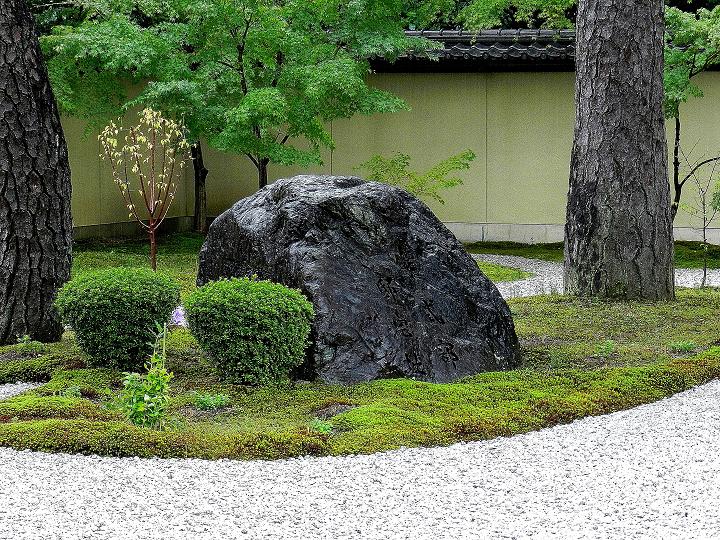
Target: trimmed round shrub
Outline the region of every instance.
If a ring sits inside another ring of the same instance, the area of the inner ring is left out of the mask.
[[[75,331],[79,346],[90,356],[90,365],[130,371],[139,371],[152,353],[157,326],[168,322],[173,311],[180,304],[180,287],[172,278],[154,272],[149,269],[114,268],[85,274],[72,280],[60,289],[55,303],[63,321]]]
[[[190,329],[209,359],[213,362],[221,375],[229,381],[253,384],[270,384],[287,380],[292,369],[302,364],[314,314],[313,306],[299,291],[268,281],[261,281],[245,278],[232,278],[209,283],[189,295],[184,304]]]

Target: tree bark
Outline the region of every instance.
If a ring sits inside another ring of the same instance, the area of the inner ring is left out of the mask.
[[[667,163],[667,146],[663,109],[663,42],[664,24],[662,0],[581,0],[579,7],[577,25],[576,82],[576,121],[565,232],[565,293],[609,298],[658,300],[674,298],[673,237]]]
[[[268,171],[269,159],[258,159],[258,164],[259,186],[260,190],[268,185]]]
[[[67,150],[58,112],[40,49],[33,19],[24,0],[0,0],[0,343],[11,343],[26,335],[43,342],[60,339],[62,327],[53,304],[57,289],[70,278],[72,238],[70,171]]]
[[[678,112],[674,119],[674,135],[673,158],[673,188],[674,196],[671,208],[671,215],[673,222],[678,212],[682,194],[683,184],[680,180],[680,153],[681,131],[681,122],[678,109]]]
[[[157,271],[157,236],[156,227],[152,220],[150,220],[150,228],[148,232],[150,245],[150,258],[151,268],[153,271]]]
[[[206,180],[208,172],[204,165],[202,147],[200,141],[196,141],[191,147],[191,155],[193,164],[194,176],[195,204],[194,202],[194,231],[204,234],[208,231]]]

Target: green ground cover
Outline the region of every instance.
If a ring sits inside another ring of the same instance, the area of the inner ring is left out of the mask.
[[[517,281],[529,278],[533,276],[533,274],[520,269],[482,261],[478,261],[478,266],[488,279],[496,283]]]
[[[530,244],[522,244],[511,242],[480,242],[466,246],[469,252],[476,253],[506,255],[512,255],[554,262],[563,262],[563,243]],[[675,245],[675,263],[677,268],[703,268],[703,248],[701,242],[678,241]],[[708,267],[714,269],[720,268],[720,246],[710,245],[708,249]]]
[[[111,240],[78,242],[74,247],[74,257],[72,271],[74,277],[90,271],[116,267],[149,267],[149,251],[147,239],[134,239],[132,240]],[[158,270],[171,276],[181,284],[183,296],[195,288],[198,265],[198,254],[203,242],[203,238],[200,234],[186,233],[165,236],[160,238],[158,252]]]
[[[596,414],[602,414],[653,401],[720,376],[720,348],[715,346],[719,330],[720,292],[682,290],[676,303],[656,304],[589,302],[554,295],[510,301],[523,349],[524,363],[521,369],[503,373],[485,373],[445,385],[398,379],[346,386],[302,382],[264,388],[224,384],[214,374],[187,330],[179,329],[170,333],[168,367],[173,373],[169,428],[159,431],[132,426],[110,406],[120,390],[121,374],[112,370],[84,368],[85,360],[69,332],[61,343],[44,346],[32,343],[0,348],[0,382],[13,382],[20,379],[46,381],[42,387],[0,403],[0,445],[32,450],[144,456],[269,459],[309,454],[326,455],[373,452],[407,446],[430,446],[516,434]],[[198,405],[198,395],[225,395],[220,408],[212,411]]]

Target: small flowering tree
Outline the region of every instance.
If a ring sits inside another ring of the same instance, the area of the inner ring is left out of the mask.
[[[709,243],[707,236],[708,230],[718,216],[720,209],[720,179],[718,159],[705,159],[693,164],[687,156],[679,149],[690,170],[683,180],[683,184],[688,180],[692,180],[695,190],[695,203],[680,204],[680,208],[698,220],[702,237],[701,245],[703,250],[703,270],[701,286],[703,289],[707,284]],[[703,176],[700,171],[706,167],[707,174]]]
[[[151,268],[156,271],[157,263],[157,251],[156,232],[166,217],[176,192],[178,183],[188,159],[190,146],[184,136],[184,127],[164,117],[158,112],[148,108],[142,111],[138,124],[124,130],[113,121],[105,128],[98,137],[103,149],[102,158],[110,163],[114,181],[119,188],[129,211],[129,216],[139,222],[149,235]],[[137,205],[133,196],[136,192],[142,202]]]

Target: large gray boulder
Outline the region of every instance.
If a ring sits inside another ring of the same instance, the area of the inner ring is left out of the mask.
[[[315,305],[314,346],[309,352],[303,377],[317,377],[328,382],[350,383],[390,377],[407,377],[442,383],[479,372],[514,368],[519,362],[519,346],[509,308],[493,284],[481,272],[459,242],[423,203],[402,189],[353,177],[302,176],[280,180],[240,202],[214,220],[200,254],[198,285],[223,277],[255,275],[301,289]]]

